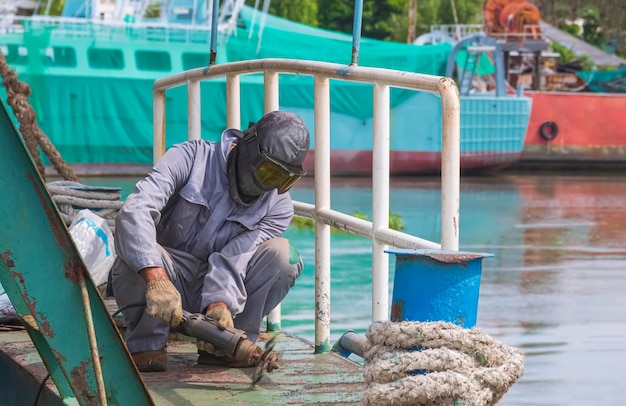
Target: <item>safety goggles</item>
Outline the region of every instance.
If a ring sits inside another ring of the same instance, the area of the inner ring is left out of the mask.
[[[256,131],[248,135],[244,141],[246,144],[250,144],[247,149],[250,155],[255,154],[256,156],[249,156],[251,164],[254,169],[257,180],[264,189],[269,189],[277,188],[279,194],[287,192],[297,181],[303,177],[306,173],[301,167],[295,167],[282,162],[261,151]]]

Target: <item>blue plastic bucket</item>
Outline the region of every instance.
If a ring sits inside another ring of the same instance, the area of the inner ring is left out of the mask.
[[[450,322],[465,328],[471,328],[476,324],[482,267],[482,259],[486,257],[493,257],[493,254],[456,251],[428,250],[394,250],[386,251],[396,256],[396,263],[392,298],[391,321],[441,321]]]

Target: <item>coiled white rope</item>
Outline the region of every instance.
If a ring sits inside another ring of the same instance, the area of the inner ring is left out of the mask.
[[[119,199],[121,198],[120,191],[112,189],[110,191],[100,188],[91,188],[77,182],[69,181],[54,181],[46,184],[48,190],[53,200],[57,206],[65,223],[69,226],[72,222],[80,210],[87,209],[106,220],[107,224],[113,233],[115,232],[115,219],[124,202]]]
[[[371,325],[366,335],[368,340],[364,354],[365,364],[364,371],[367,388],[362,399],[365,405],[439,405],[452,406],[457,401],[463,401],[466,406],[486,406],[496,404],[522,374],[524,369],[524,356],[522,351],[499,342],[477,328],[467,329],[445,322],[376,322]]]

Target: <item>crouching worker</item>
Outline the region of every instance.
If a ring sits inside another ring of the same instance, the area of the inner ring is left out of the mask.
[[[170,148],[145,179],[139,181],[117,216],[115,244],[118,256],[109,274],[109,287],[120,308],[128,306],[123,312],[128,324],[126,343],[139,370],[143,372],[165,371],[167,367],[166,346],[170,330],[181,322],[183,308],[192,313],[203,313],[215,319],[220,328],[234,327],[245,331],[251,341],[255,341],[259,334],[263,317],[282,301],[302,271],[303,265],[298,253],[288,240],[281,237],[293,216],[293,205],[288,190],[305,174],[302,163],[309,149],[309,132],[301,119],[293,113],[276,111],[267,114],[246,131],[231,129],[224,130],[220,143],[201,140],[183,142]],[[219,354],[211,344],[200,341],[198,345],[199,363],[237,366],[235,360]],[[132,305],[145,302],[145,307]]]

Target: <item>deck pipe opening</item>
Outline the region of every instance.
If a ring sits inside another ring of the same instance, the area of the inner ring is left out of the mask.
[[[364,357],[364,350],[367,343],[367,337],[358,334],[352,330],[347,330],[332,347],[332,351],[336,352],[343,356],[347,358],[352,354],[357,355],[362,358]]]

